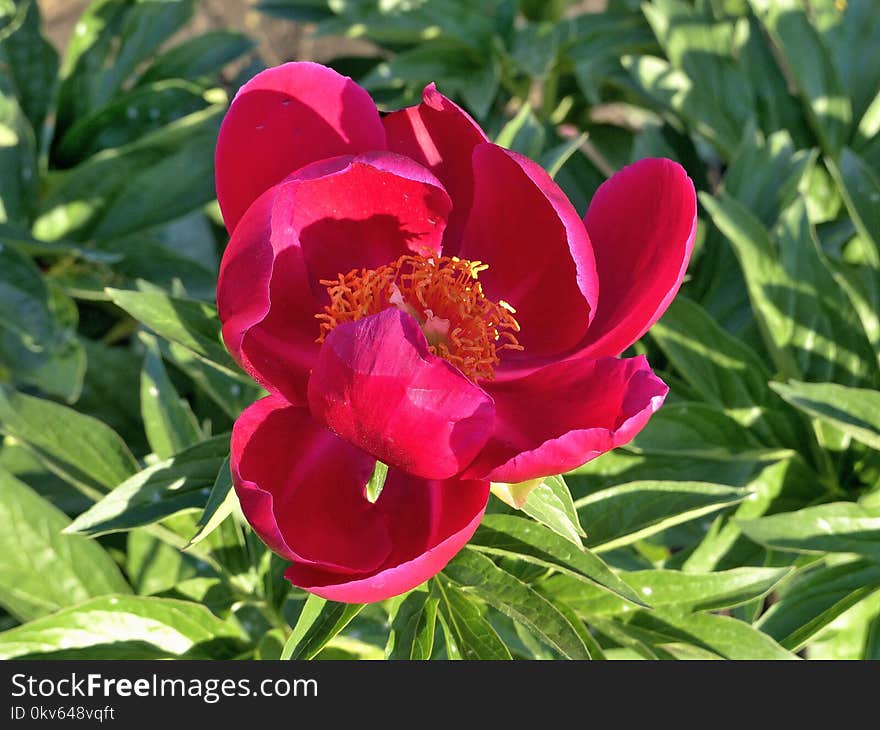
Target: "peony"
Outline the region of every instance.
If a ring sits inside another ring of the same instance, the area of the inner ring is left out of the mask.
[[[440,571],[470,538],[482,518],[491,482],[520,483],[567,471],[633,438],[662,403],[668,390],[643,357],[617,358],[661,316],[680,286],[695,238],[696,206],[693,184],[679,165],[666,159],[645,159],[623,169],[599,188],[583,220],[551,178],[533,161],[489,142],[475,121],[430,84],[421,104],[381,116],[367,93],[351,80],[315,63],[290,63],[262,72],[241,88],[222,123],[215,156],[218,200],[231,238],[221,263],[218,303],[224,341],[235,360],[271,394],[242,413],[233,430],[231,464],[235,487],[248,522],[271,549],[291,562],[285,576],[295,585],[330,599],[357,603],[380,600],[412,589]]]

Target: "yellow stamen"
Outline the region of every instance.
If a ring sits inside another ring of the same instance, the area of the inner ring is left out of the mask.
[[[355,269],[332,280],[320,280],[326,288],[331,301],[317,317],[320,321],[320,332],[316,342],[322,342],[337,325],[358,320],[393,306],[408,313],[418,321],[429,343],[430,351],[453,364],[472,380],[493,379],[501,350],[523,350],[514,333],[520,330],[513,307],[503,300],[496,303],[486,298],[477,276],[489,266],[481,262],[464,260],[457,257],[424,257],[404,255],[395,262],[373,269]]]

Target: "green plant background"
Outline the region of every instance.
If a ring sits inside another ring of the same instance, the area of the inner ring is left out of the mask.
[[[213,291],[225,237],[213,191],[213,152],[219,121],[237,86],[263,66],[253,39],[232,29],[182,34],[199,8],[196,0],[95,0],[76,21],[62,58],[43,35],[39,2],[0,0],[0,589],[0,658],[109,658],[705,659],[880,658],[880,136],[880,8],[876,0],[612,0],[586,3],[524,0],[261,0],[257,10],[320,37],[360,39],[357,57],[342,40],[330,65],[358,80],[387,109],[414,103],[430,81],[467,108],[497,142],[543,163],[583,213],[597,185],[621,166],[644,156],[668,156],[684,164],[697,185],[701,207],[696,249],[682,293],[661,320],[629,353],[645,353],[672,390],[666,404],[633,443],[539,486],[519,512],[494,499],[474,539],[440,575],[405,596],[369,606],[335,604],[308,596],[283,580],[284,562],[267,551],[240,516],[228,473],[228,434],[235,416],[261,392],[233,363],[221,345]]]

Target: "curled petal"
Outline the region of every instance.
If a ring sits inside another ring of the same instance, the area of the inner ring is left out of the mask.
[[[668,159],[647,158],[624,168],[600,186],[592,200],[584,221],[594,248],[601,289],[596,315],[586,338],[586,350],[592,356],[617,355],[642,336],[663,314],[680,287],[693,249],[697,218],[696,201],[693,183],[680,165]]]
[[[500,368],[525,367],[543,358],[565,352],[582,341],[591,320],[599,288],[589,237],[576,211],[559,188],[540,167],[526,158],[492,144],[482,144],[474,150],[475,193],[473,205],[464,236],[461,257],[486,262],[490,267],[479,276],[487,295],[492,300],[503,299],[517,309],[516,317],[522,329],[517,338],[525,348],[522,354],[506,353]]]
[[[295,584],[333,600],[356,602],[378,601],[412,589],[440,571],[474,533],[486,506],[489,484],[484,481],[427,481],[391,470],[377,503],[369,503],[364,492],[375,460],[343,441],[312,420],[306,408],[292,405],[277,396],[270,396],[249,407],[235,423],[232,440],[231,467],[236,491],[248,522],[273,551],[293,562],[285,575]]]
[[[389,149],[411,158],[428,168],[438,177],[453,201],[453,210],[450,215],[444,248],[448,255],[458,254],[460,237],[472,203],[473,185],[472,152],[476,146],[488,140],[479,125],[462,109],[438,91],[433,83],[424,88],[422,104],[390,113],[382,119]]]
[[[326,289],[319,282],[357,268],[375,268],[410,252],[428,256],[439,252],[447,213],[451,204],[444,190],[430,172],[408,159],[387,152],[331,158],[306,167],[260,196],[245,214],[234,232],[222,260],[218,285],[218,304],[224,340],[233,356],[247,372],[271,392],[280,392],[293,402],[304,397],[308,375],[318,357],[320,328],[315,316],[327,301]]]
[[[516,483],[566,472],[618,446],[628,443],[643,427],[664,401],[668,388],[651,370],[645,358],[640,356],[630,359],[605,358],[594,360],[575,358],[550,364],[516,380],[489,383],[486,387],[496,403],[496,429],[483,451],[466,471],[465,476],[489,479],[494,482]]]
[[[325,158],[385,148],[385,134],[375,105],[367,92],[351,80],[322,65],[305,62],[293,62],[268,69],[258,74],[239,89],[224,119],[219,133],[215,158],[217,195],[228,231],[232,233],[247,208],[265,191],[304,165]]]
[[[430,352],[424,335],[411,315],[390,307],[379,314],[337,326],[325,340],[308,385],[308,401],[313,415],[337,434],[390,466],[427,479],[445,479],[459,473],[476,455],[486,442],[493,427],[494,409],[491,398],[450,364]]]

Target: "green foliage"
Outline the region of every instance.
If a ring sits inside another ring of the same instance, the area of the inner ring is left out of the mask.
[[[871,59],[879,42],[880,8],[874,0],[613,1],[603,13],[584,13],[572,2],[429,0],[260,0],[259,9],[278,18],[315,23],[315,35],[367,39],[376,53],[329,62],[365,85],[384,110],[416,102],[430,81],[464,106],[497,142],[541,162],[582,213],[600,182],[640,156],[669,156],[684,164],[699,190],[701,212],[695,252],[681,293],[657,325],[628,354],[645,354],[672,389],[665,405],[630,444],[525,491],[518,511],[494,498],[471,543],[439,575],[409,593],[376,605],[345,605],[306,595],[283,580],[284,561],[270,554],[241,517],[229,470],[229,429],[240,411],[263,394],[225,352],[213,299],[219,259],[227,238],[213,200],[213,155],[219,121],[237,86],[229,64],[254,57],[254,41],[232,30],[176,37],[198,8],[196,0],[95,0],[78,20],[62,59],[45,38],[37,2],[16,0],[14,20],[0,29],[0,514],[6,526],[0,569],[0,657],[9,658],[771,659],[880,657],[880,72]]]

